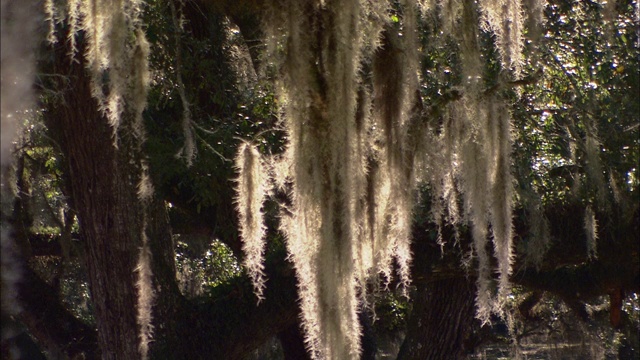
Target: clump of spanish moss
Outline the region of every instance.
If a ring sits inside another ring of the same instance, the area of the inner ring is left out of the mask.
[[[79,54],[86,59],[86,66],[91,75],[92,83],[92,95],[98,101],[99,107],[106,116],[114,132],[114,139],[117,147],[117,133],[121,118],[129,99],[125,99],[129,93],[131,82],[137,81],[137,76],[142,75],[137,71],[130,71],[135,64],[135,50],[144,35],[140,32],[142,4],[142,0],[69,0],[65,9],[69,28],[67,41],[70,45],[72,58],[76,56],[78,51],[76,38],[80,30],[84,31],[86,42],[86,48],[84,54]],[[53,14],[57,12],[52,2],[46,2],[46,13]],[[55,40],[54,35],[48,35],[49,39]],[[105,80],[105,73],[109,73],[108,80]]]
[[[196,151],[195,136],[191,121],[191,112],[190,105],[188,101],[182,76],[182,71],[181,38],[183,29],[182,25],[183,21],[181,12],[180,15],[173,1],[169,2],[171,10],[172,22],[175,33],[175,40],[174,44],[176,52],[175,57],[176,77],[178,93],[180,97],[183,110],[182,119],[182,127],[183,135],[185,139],[185,143],[176,156],[182,157],[186,160],[187,166],[191,166],[196,155]]]
[[[141,235],[142,241],[142,247],[141,247],[137,265],[135,270],[137,274],[136,287],[138,293],[137,304],[137,321],[140,328],[139,337],[139,350],[143,359],[146,359],[149,348],[149,344],[153,336],[152,313],[152,308],[155,296],[152,285],[151,254],[148,238],[144,230]],[[142,228],[146,231],[146,218]]]
[[[240,147],[236,160],[236,164],[239,175],[237,189],[238,194],[236,199],[239,216],[239,228],[243,243],[242,248],[245,255],[244,264],[253,283],[257,297],[261,300],[265,284],[264,270],[265,228],[263,219],[262,206],[267,193],[268,176],[257,148],[247,143],[243,143]]]
[[[544,256],[549,247],[550,240],[549,226],[548,219],[544,216],[541,199],[532,191],[527,191],[524,195],[524,204],[528,213],[530,234],[526,246],[526,261],[539,268],[542,262]]]
[[[597,258],[597,250],[598,228],[597,221],[595,217],[595,213],[590,205],[585,209],[584,220],[584,228],[587,239],[587,254],[589,258]]]
[[[445,209],[451,223],[456,224],[459,220],[456,209],[458,192],[462,197],[464,208],[462,215],[470,224],[473,241],[473,250],[477,263],[477,317],[486,323],[493,312],[498,312],[509,290],[509,277],[513,260],[512,236],[513,181],[511,171],[511,117],[508,108],[498,94],[484,88],[482,80],[483,68],[480,52],[478,28],[482,27],[497,34],[505,66],[515,68],[517,64],[514,59],[519,57],[520,45],[510,47],[504,38],[507,28],[501,26],[509,20],[509,7],[519,8],[518,4],[507,2],[500,8],[502,12],[498,13],[494,3],[479,2],[481,20],[476,15],[476,4],[472,1],[463,1],[459,19],[455,23],[456,34],[450,34],[459,38],[463,78],[460,103],[451,104],[439,138],[442,154],[434,157],[435,163],[429,167],[434,173],[430,177],[434,187],[437,202],[446,204],[444,208],[439,204],[434,207],[436,220],[441,219]],[[490,241],[493,245],[493,256],[498,260],[498,293],[493,292],[492,279],[493,270],[490,265],[490,254],[487,249]],[[441,8],[443,18],[451,16]],[[508,40],[520,42],[519,35]]]
[[[524,44],[523,40],[524,32],[524,22],[522,5],[519,0],[481,0],[479,3],[482,11],[483,25],[485,29],[494,33],[496,37],[498,48],[505,66],[513,70],[516,76],[521,72],[523,62],[521,57]]]
[[[284,104],[284,123],[289,135],[289,146],[284,158],[288,170],[285,174],[292,183],[292,204],[280,224],[287,237],[287,247],[297,272],[306,342],[314,358],[352,359],[358,356],[360,349],[360,331],[357,315],[359,301],[358,288],[376,257],[388,258],[389,246],[363,249],[361,241],[367,231],[359,226],[356,215],[364,213],[363,199],[365,195],[368,134],[368,108],[357,109],[358,93],[365,102],[368,92],[360,88],[360,68],[363,57],[377,49],[383,29],[389,18],[386,13],[388,5],[383,2],[363,2],[353,0],[346,2],[291,1],[271,4],[270,11],[272,18],[265,22],[272,41],[280,41],[287,46],[281,64],[283,71],[279,95]]]
[[[280,227],[287,240],[287,248],[296,270],[306,344],[314,359],[351,359],[359,357],[361,332],[356,310],[366,300],[367,281],[392,278],[394,261],[398,264],[401,283],[409,284],[411,215],[418,181],[429,181],[434,189],[434,218],[458,224],[465,218],[471,225],[474,251],[478,262],[478,317],[485,321],[497,310],[508,292],[512,260],[512,225],[513,189],[511,169],[511,116],[507,106],[497,93],[484,93],[478,34],[479,25],[495,34],[503,63],[517,77],[521,67],[522,31],[522,6],[515,0],[476,3],[470,0],[416,1],[409,0],[397,2],[353,0],[345,1],[273,1],[266,3],[265,28],[269,57],[279,69],[278,94],[289,143],[286,152],[271,161],[275,185],[289,192],[290,203],[283,205]],[[425,119],[418,95],[418,46],[416,30],[419,9],[440,11],[448,36],[459,36],[463,73],[459,103],[447,108],[442,128],[433,129]],[[246,169],[259,160],[259,153],[242,144],[237,161],[241,175],[239,183],[239,209],[244,236],[252,245],[245,250],[249,270],[259,295],[262,290],[260,261],[262,256],[262,226],[256,221],[264,190],[252,185],[260,171]],[[498,293],[492,290],[492,270],[487,246],[491,241],[498,261]],[[461,195],[464,209],[458,209],[458,199]]]
[[[152,284],[151,253],[147,231],[148,217],[147,213],[154,194],[153,185],[150,178],[148,166],[145,160],[140,160],[140,178],[137,191],[138,198],[143,208],[142,216],[143,220],[140,234],[141,246],[136,270],[139,276],[136,281],[137,295],[137,321],[140,328],[139,336],[140,340],[139,347],[142,359],[146,359],[153,333],[152,316],[152,309],[155,296]],[[147,96],[150,77],[148,67],[149,45],[141,29],[136,29],[135,34],[136,43],[133,50],[131,74],[130,78],[133,83],[128,87],[133,90],[125,94],[125,98],[132,112],[132,119],[131,130],[137,140],[137,150],[141,151],[142,143],[146,137],[142,114],[147,105]]]
[[[593,131],[587,135],[584,142],[585,152],[585,165],[587,173],[587,177],[590,183],[591,188],[595,189],[597,205],[604,206],[606,199],[606,184],[603,173],[600,157],[600,143]]]

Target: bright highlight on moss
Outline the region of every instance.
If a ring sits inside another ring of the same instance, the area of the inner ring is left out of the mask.
[[[246,257],[244,263],[255,289],[258,299],[262,299],[265,282],[264,270],[265,228],[262,211],[262,206],[267,194],[269,178],[257,148],[247,143],[243,143],[240,147],[236,158],[237,170],[239,174],[237,181],[237,190],[238,194],[236,199],[239,216],[239,228],[243,243],[242,249]]]

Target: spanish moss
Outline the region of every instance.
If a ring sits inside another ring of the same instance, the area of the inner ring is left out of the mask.
[[[393,276],[393,263],[398,263],[400,283],[409,284],[411,218],[418,181],[430,181],[435,191],[434,217],[440,222],[446,212],[449,223],[458,224],[464,217],[471,225],[474,250],[478,265],[478,317],[486,322],[508,292],[512,258],[512,231],[511,118],[508,108],[496,94],[485,94],[482,82],[483,71],[478,34],[479,25],[495,34],[504,65],[517,77],[521,67],[522,31],[522,9],[519,1],[482,2],[479,9],[473,1],[403,2],[392,4],[382,1],[272,1],[266,8],[265,30],[268,51],[280,69],[279,96],[289,143],[285,154],[272,161],[276,185],[289,191],[292,204],[283,207],[281,229],[287,239],[287,247],[296,269],[306,343],[314,358],[358,358],[360,330],[356,310],[364,302],[367,282],[382,277],[388,283]],[[438,137],[425,121],[417,91],[418,46],[416,38],[418,10],[434,9],[436,3],[447,34],[459,37],[463,65],[462,102],[448,109],[446,119]],[[244,228],[258,229],[254,212],[245,201],[239,208]],[[498,263],[498,294],[492,291],[492,272],[488,247],[491,240]],[[245,169],[247,161],[259,155],[247,156],[248,148],[243,145],[238,160],[242,178],[253,179],[253,172]],[[246,265],[255,282],[260,277],[261,269],[251,259]],[[258,196],[254,189],[241,182],[239,198]],[[424,147],[426,136],[434,142],[435,150]],[[246,254],[260,259],[260,251],[245,249]],[[464,201],[464,212],[457,210],[459,194]],[[257,244],[260,231],[251,236]]]
[[[239,225],[243,243],[242,249],[245,255],[244,264],[252,281],[258,299],[262,299],[265,285],[264,269],[265,227],[262,212],[262,206],[267,193],[267,184],[269,179],[257,148],[245,142],[240,148],[236,160],[237,168],[239,175],[237,182],[238,195],[236,199],[239,216]]]

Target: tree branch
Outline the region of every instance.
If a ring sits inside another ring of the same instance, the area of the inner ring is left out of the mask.
[[[29,329],[30,334],[36,338],[39,344],[53,354],[61,354],[71,359],[77,358],[94,359],[99,359],[96,330],[92,327],[75,318],[68,310],[61,305],[54,289],[36,275],[28,266],[24,265],[21,278],[18,287],[18,297],[22,310],[16,317]]]

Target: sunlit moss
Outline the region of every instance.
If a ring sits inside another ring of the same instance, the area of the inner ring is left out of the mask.
[[[405,285],[409,283],[411,213],[418,179],[431,179],[437,192],[435,198],[444,199],[449,217],[456,223],[464,216],[471,222],[479,265],[478,315],[485,321],[497,307],[496,298],[505,298],[512,261],[512,234],[511,115],[499,96],[483,96],[483,66],[479,49],[477,9],[473,1],[448,1],[439,3],[447,31],[460,34],[464,97],[462,102],[449,110],[450,119],[440,131],[443,136],[429,138],[445,153],[443,157],[421,145],[426,132],[413,108],[416,102],[418,50],[416,31],[417,9],[433,9],[433,4],[404,1],[394,5],[383,1],[318,2],[310,1],[268,2],[265,29],[269,52],[280,66],[279,96],[289,143],[285,154],[271,162],[276,185],[290,191],[291,202],[282,213],[281,229],[287,238],[287,247],[297,272],[306,342],[314,358],[355,358],[359,352],[359,325],[356,314],[366,281],[381,274],[387,279],[391,278],[394,259],[399,266],[401,280]],[[504,65],[519,74],[522,30],[521,8],[518,0],[497,3],[481,2],[484,28],[496,34]],[[491,269],[486,245],[491,238],[499,261],[500,291],[497,296],[491,289]],[[362,63],[370,64],[372,75],[371,89],[362,75]],[[458,211],[457,192],[462,193],[465,204],[463,214]],[[418,174],[417,169],[432,171],[431,175]]]

